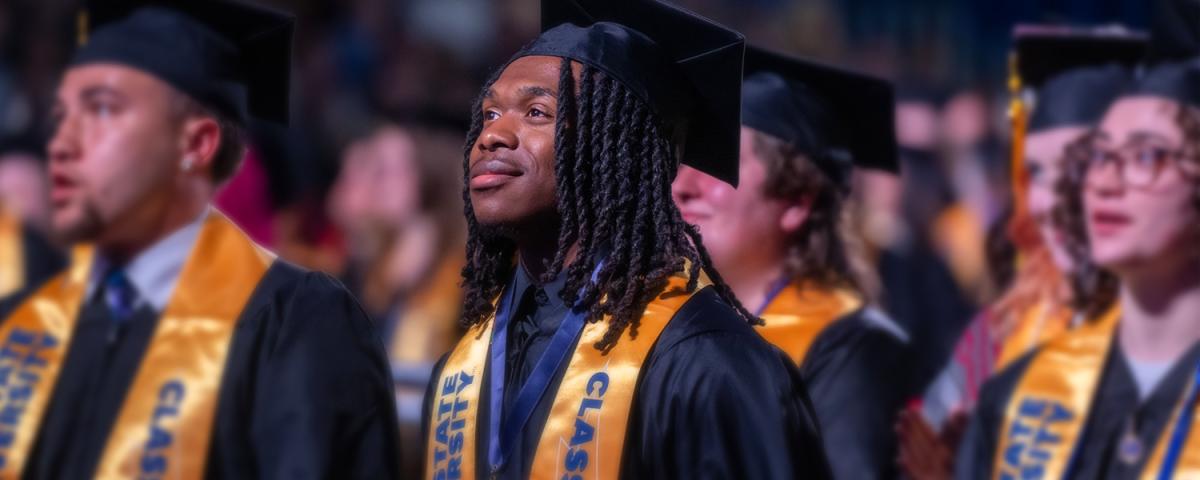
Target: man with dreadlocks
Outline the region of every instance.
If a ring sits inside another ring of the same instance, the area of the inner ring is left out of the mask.
[[[736,184],[740,78],[744,41],[741,35],[687,12],[653,0],[543,2],[543,33],[521,51],[485,86],[465,145],[466,213],[469,232],[464,281],[464,339],[437,367],[425,403],[427,478],[824,478],[828,471],[801,383],[786,357],[759,338],[750,326],[754,322],[713,269],[696,231],[684,223],[671,198],[670,186],[680,160]]]

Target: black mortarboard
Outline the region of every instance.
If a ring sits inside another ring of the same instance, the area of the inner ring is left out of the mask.
[[[243,121],[249,116],[286,124],[288,118],[291,41],[295,21],[291,16],[257,6],[225,0],[94,0],[87,3],[87,25],[92,31],[73,58],[72,65],[97,62],[114,62],[130,66],[154,75],[206,106]]]
[[[685,134],[681,145],[683,162],[732,184],[737,184],[739,141],[739,110],[744,38],[741,34],[688,11],[654,0],[543,0],[541,9],[543,33],[515,56],[545,55],[568,58],[601,70],[617,80],[648,102],[678,134]]]
[[[790,143],[803,152],[838,184],[845,187],[852,166],[893,171],[898,171],[897,148],[894,127],[894,95],[892,85],[884,80],[802,59],[782,55],[751,46],[747,48],[742,98],[742,124]]]
[[[1200,107],[1200,0],[1163,0],[1156,3],[1152,26],[1152,36],[1151,61],[1157,64],[1146,68],[1130,95],[1149,95],[1163,97],[1183,104]]]
[[[1144,34],[1113,28],[1086,29],[1050,26],[1018,25],[1014,32],[1017,71],[1023,86],[1035,88],[1036,92],[1034,107],[1028,126],[1030,132],[1065,126],[1094,124],[1104,113],[1110,103],[1129,88],[1132,77],[1132,67],[1144,58],[1148,41]]]

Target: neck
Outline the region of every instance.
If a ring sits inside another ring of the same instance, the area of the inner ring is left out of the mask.
[[[1120,292],[1122,315],[1118,336],[1123,352],[1132,359],[1144,361],[1174,361],[1185,353],[1195,342],[1200,341],[1200,284],[1200,266],[1193,260],[1178,263],[1168,268],[1158,268],[1121,275],[1122,286]]]
[[[737,298],[752,312],[764,305],[771,290],[785,273],[782,260],[773,263],[766,267],[755,269],[740,269],[732,268],[722,272],[723,278],[731,288]]]
[[[519,235],[515,242],[521,267],[525,269],[535,281],[541,282],[541,278],[548,270],[548,266],[552,264],[558,249],[558,228],[547,228],[529,235]],[[568,250],[563,267],[564,269],[573,263],[578,253],[578,242]]]
[[[157,208],[145,208],[143,213],[136,213],[126,216],[127,221],[114,223],[107,229],[110,235],[103,235],[96,243],[98,251],[107,259],[116,265],[123,265],[136,258],[139,254],[171,234],[195,220],[203,212],[211,198],[212,190],[211,186],[192,185],[177,189]]]

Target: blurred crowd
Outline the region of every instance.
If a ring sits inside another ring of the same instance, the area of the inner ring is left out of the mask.
[[[243,167],[219,195],[217,204],[255,239],[289,261],[338,276],[382,327],[393,369],[406,469],[419,471],[421,402],[433,363],[461,336],[459,279],[465,239],[461,161],[471,105],[485,76],[538,31],[538,0],[278,0],[299,17],[292,68],[292,128],[251,124],[251,147]],[[913,408],[900,417],[900,431],[914,438],[911,448],[932,450],[956,443],[930,440],[947,425],[961,421],[958,404],[939,412],[920,404],[981,311],[1003,299],[1019,273],[1011,219],[1013,204],[1006,62],[1012,25],[1022,21],[1085,24],[1118,22],[1133,28],[1144,28],[1149,15],[1141,1],[1032,1],[1005,2],[937,0],[902,2],[882,0],[678,0],[680,4],[741,31],[753,43],[850,66],[893,80],[896,86],[896,134],[900,149],[901,176],[859,171],[854,177],[847,227],[866,266],[862,284],[874,305],[891,316],[906,333],[908,347],[901,389]],[[6,0],[0,4],[0,204],[34,228],[45,228],[49,209],[44,156],[48,107],[61,69],[74,43],[75,1]],[[909,450],[910,476],[940,460],[916,459]]]

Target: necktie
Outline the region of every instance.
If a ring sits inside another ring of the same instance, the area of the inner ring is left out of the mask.
[[[115,324],[123,324],[134,312],[138,295],[136,289],[121,269],[112,269],[103,277],[104,301]]]

